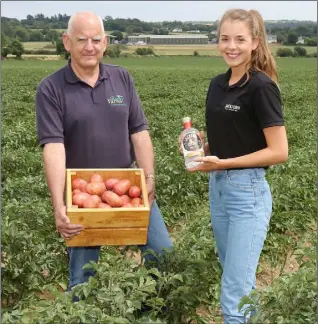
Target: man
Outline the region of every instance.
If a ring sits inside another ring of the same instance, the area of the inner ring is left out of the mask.
[[[66,49],[70,54],[70,60],[66,66],[43,80],[39,85],[36,95],[36,111],[38,134],[40,145],[44,147],[43,152],[44,164],[47,182],[51,195],[57,231],[67,240],[80,233],[83,228],[77,224],[71,224],[66,214],[66,208],[64,200],[65,178],[66,168],[125,168],[132,167],[135,159],[139,168],[144,168],[151,209],[147,245],[139,247],[144,251],[149,248],[160,254],[163,248],[170,248],[172,244],[162,217],[154,198],[155,187],[154,180],[154,156],[152,144],[148,131],[148,125],[138,97],[130,74],[122,67],[100,63],[106,48],[106,39],[102,18],[86,11],[74,15],[70,18],[67,31],[63,36],[63,43]],[[82,270],[82,266],[92,260],[97,262],[99,255],[100,247],[75,247],[68,248],[70,281],[69,290],[74,286],[87,280],[93,273],[89,270]]]

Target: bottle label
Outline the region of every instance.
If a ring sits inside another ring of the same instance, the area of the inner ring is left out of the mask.
[[[202,143],[201,139],[198,134],[194,133],[189,133],[184,136],[183,141],[183,146],[186,151],[196,151],[202,149]]]

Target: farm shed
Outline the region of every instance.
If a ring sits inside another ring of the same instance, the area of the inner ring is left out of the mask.
[[[180,34],[178,35],[146,35],[132,36],[128,36],[128,42],[135,43],[139,41],[142,41],[148,44],[157,45],[167,45],[171,44],[172,45],[176,45],[181,44],[179,45],[190,44],[208,44],[208,36],[204,35],[188,35]]]

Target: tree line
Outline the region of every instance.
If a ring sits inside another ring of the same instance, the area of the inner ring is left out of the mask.
[[[61,37],[63,31],[67,29],[67,22],[71,16],[64,14],[60,14],[49,17],[47,17],[42,14],[27,15],[26,19],[19,20],[14,18],[1,17],[1,51],[2,55],[8,52],[17,51],[20,46],[19,42],[52,42],[54,45]],[[142,21],[136,18],[114,18],[110,16],[103,17],[104,29],[111,32],[111,34],[115,36],[115,40],[122,41],[127,41],[128,35],[138,35],[143,33],[147,34],[164,35],[171,34],[176,29],[186,32],[197,31],[208,36],[210,41],[216,38],[215,32],[218,26],[218,20],[209,24],[197,22],[168,21],[158,22],[148,22]],[[265,22],[267,33],[276,35],[279,43],[284,44],[295,45],[299,36],[305,37],[305,45],[312,46],[317,46],[317,22],[307,21],[281,21],[271,22]],[[5,47],[5,53],[2,52]]]

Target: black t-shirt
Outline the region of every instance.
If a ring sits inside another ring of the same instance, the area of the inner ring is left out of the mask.
[[[263,149],[267,147],[266,140],[263,131],[264,128],[284,125],[280,92],[279,88],[274,81],[262,72],[254,71],[249,71],[249,80],[246,74],[235,84],[229,86],[228,82],[231,75],[231,68],[225,73],[219,75],[212,79],[208,91],[206,101],[206,116],[207,136],[211,154],[223,159],[242,156]]]

